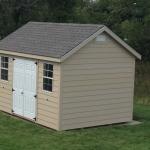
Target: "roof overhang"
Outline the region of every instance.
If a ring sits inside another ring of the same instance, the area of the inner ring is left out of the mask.
[[[0,54],[11,55],[21,57],[29,58],[33,59],[37,59],[46,61],[59,62],[60,62],[60,59],[58,58],[48,57],[36,55],[21,53],[15,52],[3,50],[0,50]]]
[[[32,54],[28,54],[16,52],[14,52],[7,50],[0,50],[0,54],[3,54],[16,56],[28,58],[43,60],[47,61],[58,62],[63,62],[65,60],[80,49],[91,41],[95,38],[100,34],[104,32],[108,33],[111,37],[112,37],[127,50],[136,58],[141,59],[141,55],[138,53],[132,48],[127,44],[120,38],[115,34],[108,28],[105,26],[104,26],[92,35],[86,39],[81,43],[70,51],[63,56],[64,57],[59,58],[49,57],[36,55]]]
[[[141,59],[141,55],[138,53],[132,48],[127,44],[120,38],[108,28],[105,26],[103,27],[95,33],[85,40],[80,44],[66,54],[62,57],[60,58],[60,62],[63,62],[65,60],[80,49],[92,40],[97,37],[97,36],[105,31],[106,32],[112,37],[119,43],[124,47],[133,55],[138,59]]]

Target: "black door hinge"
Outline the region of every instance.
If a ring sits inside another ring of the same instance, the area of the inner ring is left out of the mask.
[[[37,62],[34,63],[37,65]]]
[[[34,95],[35,98],[37,98],[37,95]]]
[[[33,118],[36,122],[36,118],[37,117]]]
[[[12,92],[15,91],[12,87]]]
[[[14,110],[12,110],[12,113],[14,113]]]
[[[16,58],[13,58],[13,62],[15,59]]]

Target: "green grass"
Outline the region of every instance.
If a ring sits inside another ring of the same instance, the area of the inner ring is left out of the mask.
[[[134,107],[134,119],[143,122],[142,124],[138,125],[131,126],[123,125],[122,126],[118,125],[114,125],[104,126],[93,128],[83,129],[68,131],[59,132],[51,130],[23,120],[16,118],[0,112],[0,150],[150,150],[150,63],[144,64],[138,62],[136,66],[135,91],[135,97],[134,101],[136,105]]]
[[[93,128],[83,129],[68,131],[57,132],[37,125],[8,115],[0,112],[0,150],[150,150],[150,106],[145,106],[135,105],[134,110],[134,119],[138,120],[143,122],[143,124],[131,126],[123,125],[122,126],[118,125],[114,125],[104,126]]]

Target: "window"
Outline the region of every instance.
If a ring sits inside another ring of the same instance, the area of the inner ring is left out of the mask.
[[[53,83],[53,65],[51,64],[43,63],[43,90],[47,91],[52,92],[52,91],[53,85],[52,87]]]
[[[0,64],[1,70],[0,68],[1,75],[1,79],[7,81],[8,81],[8,57],[2,56],[1,57],[1,66]]]
[[[106,35],[98,35],[96,39],[96,41],[105,41],[106,39]]]

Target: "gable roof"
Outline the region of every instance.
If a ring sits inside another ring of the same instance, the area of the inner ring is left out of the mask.
[[[30,22],[25,25],[8,36],[1,41],[0,42],[0,49],[3,50],[8,50],[16,52],[32,54],[43,56],[47,56],[56,58],[60,58],[63,56],[75,47],[77,46],[104,26],[102,25],[97,25],[81,24],[77,24],[57,23],[46,23],[34,22]]]
[[[104,31],[110,35],[112,37],[121,45],[128,51],[137,58],[140,59],[141,59],[141,55],[138,53],[126,43],[114,33],[108,28],[105,26],[99,30],[95,33],[85,40],[79,45],[72,50],[70,51],[65,55],[61,58],[60,59],[61,62],[68,58],[69,57],[74,53],[84,46],[89,42],[95,38],[100,34],[104,32]]]
[[[105,26],[101,25],[86,24],[54,23],[29,22],[25,25],[8,36],[2,40],[0,42],[0,50],[10,51],[11,52],[15,52],[34,55],[43,56],[60,59],[60,63],[69,57],[78,50],[104,31],[108,33],[131,53],[136,57],[140,59],[141,59],[141,56],[134,50],[116,35],[110,30]]]

